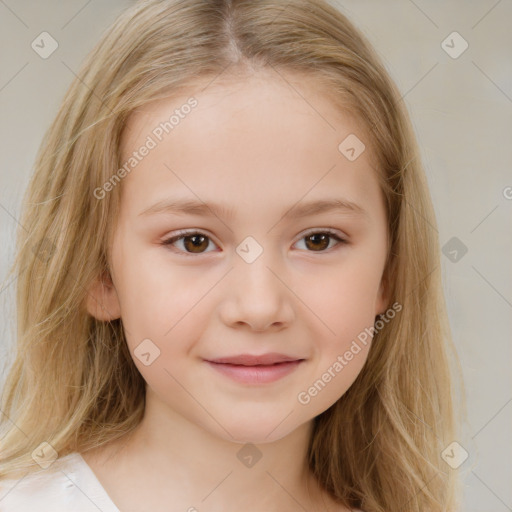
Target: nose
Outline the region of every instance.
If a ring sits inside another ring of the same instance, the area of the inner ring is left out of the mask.
[[[249,263],[242,260],[238,260],[225,283],[226,290],[220,312],[223,322],[231,327],[238,328],[245,326],[256,332],[262,332],[270,329],[275,330],[280,330],[289,326],[293,319],[294,313],[291,301],[292,291],[287,287],[279,269],[271,266],[270,262],[262,254],[256,261]]]

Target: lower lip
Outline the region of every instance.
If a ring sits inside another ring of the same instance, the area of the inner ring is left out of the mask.
[[[284,362],[271,365],[262,365],[250,366],[216,363],[205,361],[214,369],[240,383],[251,384],[259,384],[270,383],[278,380],[294,371],[303,360],[297,360],[295,361]]]

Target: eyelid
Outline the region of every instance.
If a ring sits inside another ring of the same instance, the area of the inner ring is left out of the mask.
[[[333,235],[337,237],[344,242],[348,242],[348,236],[339,230],[332,228],[326,228],[328,227],[323,228],[311,228],[301,233],[297,239],[295,243],[305,237],[311,234],[320,233],[327,233]]]

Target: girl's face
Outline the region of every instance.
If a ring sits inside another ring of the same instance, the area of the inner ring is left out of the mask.
[[[387,226],[383,196],[369,160],[369,143],[354,120],[336,113],[333,105],[310,82],[263,73],[226,86],[213,83],[192,99],[187,96],[153,102],[131,116],[123,140],[123,161],[130,172],[123,173],[121,210],[111,252],[113,288],[101,300],[111,318],[121,316],[132,358],[147,383],[148,398],[154,406],[177,415],[227,441],[264,443],[280,439],[327,409],[347,391],[365,364],[372,337],[362,344],[357,337],[374,325],[375,317],[387,307],[382,279],[386,256]],[[296,361],[276,368],[220,364],[207,361],[244,355],[280,354]],[[314,207],[321,201],[339,201],[340,208]],[[363,152],[352,134],[367,146]]]

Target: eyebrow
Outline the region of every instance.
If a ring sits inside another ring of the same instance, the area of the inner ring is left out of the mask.
[[[138,214],[140,216],[147,216],[155,214],[164,213],[180,215],[193,214],[191,215],[209,216],[213,215],[231,220],[235,215],[234,210],[224,205],[213,202],[203,202],[198,200],[186,199],[165,199],[154,204]],[[339,198],[332,198],[296,204],[290,207],[283,213],[282,217],[292,217],[299,218],[329,212],[336,212],[361,216],[367,216],[368,214],[361,206],[351,201]]]

